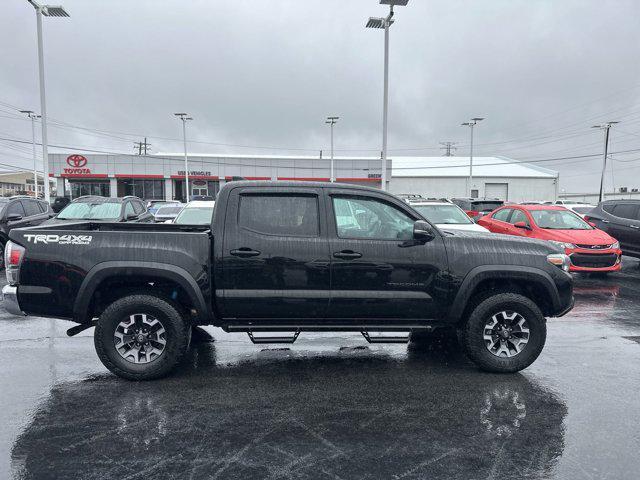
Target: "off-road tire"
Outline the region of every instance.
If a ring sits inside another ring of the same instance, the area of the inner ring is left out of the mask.
[[[106,368],[116,375],[129,380],[149,380],[156,379],[166,376],[180,363],[189,347],[191,330],[180,311],[172,304],[156,296],[141,294],[135,294],[118,299],[108,306],[101,315],[97,323],[94,335],[94,345],[99,358]],[[123,358],[115,348],[114,333],[119,323],[132,314],[145,313],[159,319],[165,330],[166,344],[163,353],[149,363],[141,364],[133,363]]]
[[[527,367],[535,361],[543,349],[546,339],[546,320],[538,307],[530,298],[514,293],[498,293],[479,300],[461,327],[459,334],[460,343],[466,355],[483,370],[498,373],[511,373],[519,371]],[[519,353],[511,357],[499,357],[490,352],[485,343],[483,336],[486,323],[494,315],[504,310],[517,312],[525,318],[529,328],[529,341]]]

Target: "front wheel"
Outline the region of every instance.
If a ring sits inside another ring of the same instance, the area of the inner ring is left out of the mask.
[[[462,327],[460,333],[461,342],[467,356],[482,369],[490,372],[505,373],[517,372],[527,367],[536,360],[543,348],[546,340],[546,321],[537,305],[527,297],[513,293],[502,293],[488,297],[477,304]]]
[[[131,380],[148,380],[162,377],[170,373],[179,364],[188,348],[191,329],[185,322],[181,314],[173,305],[162,299],[154,296],[141,294],[120,298],[107,307],[99,318],[94,335],[94,344],[98,355],[105,367],[118,376]]]

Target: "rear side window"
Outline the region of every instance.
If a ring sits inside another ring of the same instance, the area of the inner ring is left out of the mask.
[[[145,208],[142,202],[136,201],[132,201],[133,207],[136,214],[142,214],[145,210]]]
[[[311,237],[319,235],[319,216],[317,195],[275,195],[262,194],[260,195],[241,195],[238,222],[241,227],[256,232],[270,235],[287,236],[306,236]]]
[[[493,214],[492,217],[493,219],[501,221],[506,222],[509,216],[512,211],[512,209],[505,208],[505,209],[500,210]]]
[[[25,212],[22,205],[20,201],[13,201],[9,206],[7,210],[7,215],[19,215],[23,217],[25,216]]]
[[[40,215],[42,212],[39,207],[37,201],[33,200],[23,200],[21,201],[22,203],[27,217],[28,216]]]
[[[637,214],[638,209],[638,205],[634,204],[617,204],[613,209],[613,215],[622,218],[631,219],[635,219]]]
[[[41,211],[44,213],[48,212],[48,208],[49,208],[47,204],[46,203],[42,201],[39,201],[37,202],[39,206]]]

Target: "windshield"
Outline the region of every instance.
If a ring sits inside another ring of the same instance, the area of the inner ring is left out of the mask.
[[[472,202],[471,206],[471,210],[476,211],[491,211],[503,205],[503,201],[483,201],[479,202]]]
[[[591,226],[576,214],[567,210],[532,210],[530,212],[535,222],[539,227],[544,229],[565,230],[590,230],[594,228]]]
[[[574,211],[577,213],[581,214],[585,214],[593,210],[596,207],[591,206],[588,206],[584,207],[574,207],[573,210]]]
[[[427,219],[433,223],[438,224],[471,224],[473,223],[467,214],[463,212],[460,208],[454,205],[441,205],[436,204],[432,205],[417,205],[412,207]]]
[[[157,215],[175,215],[181,211],[183,207],[179,206],[167,206],[161,208],[157,210]]]
[[[187,208],[183,209],[181,213],[175,218],[175,223],[179,224],[198,225],[209,224],[211,221],[213,210],[213,206],[211,207],[197,207]]]
[[[90,219],[111,220],[120,218],[121,204],[114,202],[88,203],[82,202],[77,203],[71,203],[61,211],[57,218],[60,219]]]

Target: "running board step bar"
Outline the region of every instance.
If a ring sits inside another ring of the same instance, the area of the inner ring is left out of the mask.
[[[368,331],[362,329],[361,333],[368,343],[372,344],[379,343],[408,343],[410,337],[409,335],[403,336],[393,336],[377,335],[371,336]]]
[[[271,343],[288,344],[293,344],[297,339],[300,333],[300,330],[294,332],[292,336],[262,336],[258,337],[254,336],[252,331],[247,332],[250,339],[253,344],[267,344]]]

